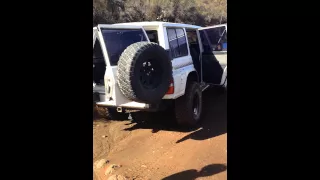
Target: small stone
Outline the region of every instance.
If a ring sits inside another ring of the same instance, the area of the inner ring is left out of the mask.
[[[145,165],[141,165],[141,167],[146,168],[148,167]]]
[[[104,135],[103,134],[102,138],[106,138],[108,136]]]

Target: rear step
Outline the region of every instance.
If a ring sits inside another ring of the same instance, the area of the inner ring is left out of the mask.
[[[207,88],[212,87],[221,87],[221,85],[220,84],[206,83],[202,83],[200,86],[200,87],[202,91],[202,92],[206,90]]]

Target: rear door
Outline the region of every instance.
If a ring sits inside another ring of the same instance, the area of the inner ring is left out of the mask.
[[[227,24],[223,24],[219,25],[201,28],[198,29],[199,31],[203,47],[203,63],[202,61],[204,81],[215,84],[219,85],[223,85],[225,83],[227,72]],[[215,57],[209,57],[213,55]]]
[[[131,101],[127,100],[120,91],[118,86],[116,86],[117,78],[116,74],[117,72],[117,64],[120,56],[126,47],[134,43],[144,41],[149,41],[145,31],[141,26],[131,25],[120,25],[116,24],[112,25],[99,25],[93,29],[93,80],[94,82],[93,91],[101,93],[100,101],[104,102],[108,101],[112,98],[114,103],[121,104],[127,103]]]

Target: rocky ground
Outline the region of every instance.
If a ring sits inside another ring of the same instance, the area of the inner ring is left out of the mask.
[[[101,119],[95,119],[93,123],[94,152],[93,156],[94,168],[94,179],[99,180],[117,179],[142,180],[182,180],[207,179],[226,180],[227,144],[227,95],[209,91],[204,93],[204,111],[202,120],[197,128],[191,129],[182,129],[174,125],[165,119],[161,120],[157,120],[151,119],[145,122],[135,123],[129,120],[125,121],[116,121]]]

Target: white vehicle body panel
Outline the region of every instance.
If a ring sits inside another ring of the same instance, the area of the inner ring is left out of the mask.
[[[187,24],[177,23],[164,22],[156,21],[146,21],[144,22],[136,22],[122,23],[114,24],[117,25],[133,25],[146,27],[147,26],[154,26],[171,27],[175,27],[186,28],[190,28],[197,29],[202,27],[199,26]]]
[[[174,85],[174,94],[166,94],[163,99],[175,99],[185,94],[185,90],[188,74],[194,71],[195,71],[193,64],[192,64],[185,66],[179,69],[177,69],[173,71]]]
[[[210,26],[204,27],[200,27],[199,30],[201,30],[213,28],[225,26],[227,30],[227,24],[220,24],[218,25]]]

